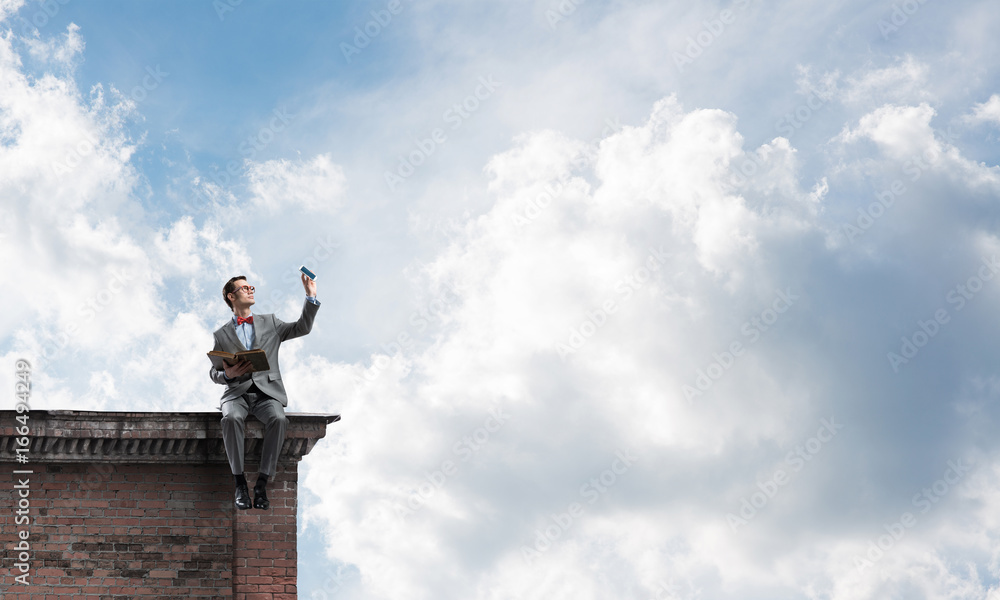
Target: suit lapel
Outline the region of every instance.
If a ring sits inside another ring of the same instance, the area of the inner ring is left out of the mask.
[[[228,341],[242,351],[248,350],[239,339],[236,333],[235,326],[231,321],[223,328],[223,332],[227,337]]]
[[[272,333],[270,329],[270,321],[262,318],[259,319],[255,317],[255,346],[258,348],[264,348],[264,343]]]

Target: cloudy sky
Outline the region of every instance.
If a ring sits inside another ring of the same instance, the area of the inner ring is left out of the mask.
[[[0,269],[5,283],[0,321],[0,385],[10,390],[17,358],[33,362],[34,408],[213,411],[222,390],[206,376],[211,333],[229,317],[220,289],[229,276],[245,273],[258,288],[256,311],[295,320],[303,300],[295,269],[303,263],[317,272],[321,308],[310,336],[287,343],[281,357],[291,411],[343,415],[300,466],[299,598],[317,599],[953,599],[1000,599],[1000,281],[1000,36],[1000,14],[991,0],[673,2],[645,0],[376,0],[365,2],[105,2],[0,0]]]

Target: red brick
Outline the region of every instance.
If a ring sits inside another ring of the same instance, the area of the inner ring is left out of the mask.
[[[30,526],[32,590],[21,594],[14,583],[15,568],[0,573],[0,589],[10,590],[6,597],[40,600],[161,597],[168,588],[171,596],[294,600],[296,592],[296,526],[298,457],[283,457],[268,489],[273,508],[268,511],[237,511],[233,506],[232,477],[223,456],[194,461],[185,453],[150,455],[137,463],[138,440],[164,439],[164,435],[191,440],[219,438],[218,417],[211,413],[106,413],[75,411],[45,411],[33,419],[36,437],[86,439],[119,438],[118,445],[129,450],[125,455],[95,453],[57,458],[63,444],[50,444],[52,456],[32,454],[37,463],[31,481],[33,520]],[[17,541],[14,514],[0,512],[0,545],[9,550]],[[0,411],[0,441],[12,435],[13,411]],[[14,499],[12,487],[0,485],[0,505],[9,507]],[[316,438],[324,436],[326,424],[319,429],[291,435]],[[255,481],[258,465],[248,456],[247,478]],[[260,424],[249,420],[248,432],[260,433]],[[99,447],[92,440],[90,450]]]

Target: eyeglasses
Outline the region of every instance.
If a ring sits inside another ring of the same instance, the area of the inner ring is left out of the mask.
[[[242,290],[244,293],[249,294],[254,293],[255,289],[253,286],[245,285],[238,288],[236,289],[238,290]]]

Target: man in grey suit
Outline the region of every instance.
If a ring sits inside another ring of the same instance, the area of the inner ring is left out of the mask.
[[[246,360],[226,367],[224,373],[211,366],[210,375],[213,381],[227,386],[219,403],[222,413],[222,433],[227,454],[236,482],[236,506],[240,509],[250,509],[249,491],[243,470],[245,418],[250,413],[264,424],[264,437],[258,479],[254,488],[253,508],[266,509],[270,506],[266,494],[266,483],[275,473],[278,456],[284,440],[287,421],[284,412],[287,400],[280,373],[278,357],[280,342],[309,334],[320,304],[316,297],[316,282],[303,274],[301,278],[306,295],[301,317],[294,323],[283,322],[272,314],[252,315],[250,308],[254,303],[254,287],[247,284],[245,276],[232,277],[224,286],[223,297],[233,312],[233,319],[214,332],[214,349],[232,353],[259,348],[264,350],[270,370],[250,373],[251,364]]]

